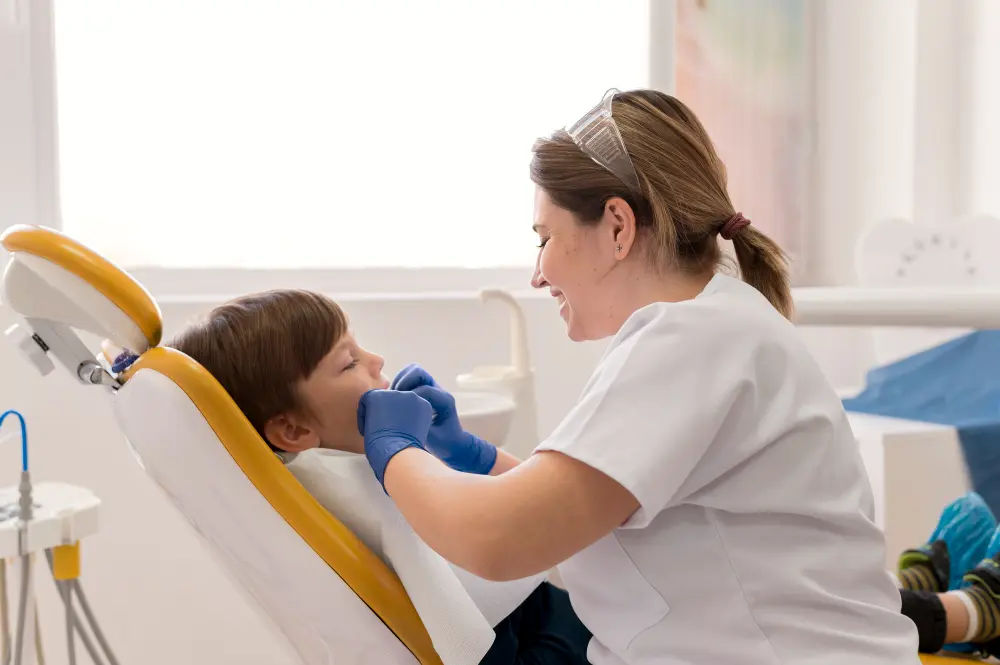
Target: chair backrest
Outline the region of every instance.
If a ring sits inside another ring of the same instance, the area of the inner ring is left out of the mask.
[[[127,383],[118,391],[114,406],[119,422],[145,471],[161,487],[223,562],[224,566],[287,637],[306,664],[338,662],[383,664],[434,662],[436,657],[421,623],[398,580],[384,564],[345,527],[318,504],[269,449],[215,379],[192,359],[172,349],[155,347],[137,360]]]
[[[266,445],[219,383],[194,360],[175,350],[156,346],[162,333],[160,311],[150,295],[132,277],[97,254],[58,232],[38,227],[17,227],[0,236],[0,242],[12,255],[3,282],[5,303],[32,325],[60,324],[63,337],[74,327],[111,340],[142,354],[112,389],[116,415],[142,467],[190,523],[253,603],[288,641],[304,663],[441,664],[424,626],[395,574],[307,492]],[[71,362],[81,346],[70,345],[64,358]],[[76,376],[77,366],[66,366]]]

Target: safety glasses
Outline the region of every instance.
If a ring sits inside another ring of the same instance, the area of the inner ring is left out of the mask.
[[[638,176],[612,115],[612,103],[615,96],[621,92],[616,89],[610,89],[605,94],[601,102],[565,131],[581,149],[586,154],[598,164],[616,176],[636,194],[641,194]]]

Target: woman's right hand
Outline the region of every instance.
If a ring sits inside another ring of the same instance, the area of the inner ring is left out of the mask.
[[[438,385],[431,375],[418,365],[412,363],[398,373],[391,385],[392,390],[414,392],[432,405],[434,417],[425,445],[427,450],[455,470],[483,475],[490,474],[498,455],[496,447],[466,431],[461,426],[454,397]]]
[[[415,393],[389,390],[370,390],[363,395],[359,401],[357,412],[358,430],[364,438],[365,454],[379,482],[384,486],[385,469],[393,457],[406,448],[415,447],[424,449],[433,414],[433,407]]]

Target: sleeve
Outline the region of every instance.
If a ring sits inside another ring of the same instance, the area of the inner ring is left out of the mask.
[[[579,402],[536,451],[558,451],[603,472],[634,495],[641,507],[624,526],[637,528],[645,526],[674,501],[696,467],[712,453],[713,443],[740,394],[752,383],[744,343],[726,344],[725,336],[713,326],[694,325],[662,313],[609,349],[588,383]],[[725,460],[713,457],[710,464],[725,468]],[[716,476],[729,469],[716,469]]]

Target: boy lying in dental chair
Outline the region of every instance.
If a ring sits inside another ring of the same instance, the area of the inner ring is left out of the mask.
[[[366,391],[390,386],[382,372],[384,359],[362,348],[349,331],[346,317],[337,304],[323,296],[306,291],[282,290],[242,297],[215,308],[204,320],[187,328],[168,345],[196,360],[219,381],[261,436],[285,462],[304,487],[392,568],[392,554],[384,550],[376,526],[359,513],[345,514],[344,508],[357,499],[338,479],[335,471],[351,474],[351,462],[357,462],[358,475],[372,476],[363,455],[364,442],[357,425],[357,404]],[[527,664],[535,665],[587,663],[586,652],[591,635],[574,613],[565,592],[543,581],[509,615],[494,626],[495,640],[481,663],[488,665]],[[472,595],[470,574],[458,575]],[[318,462],[331,463],[329,472]],[[356,453],[354,460],[342,453]]]

